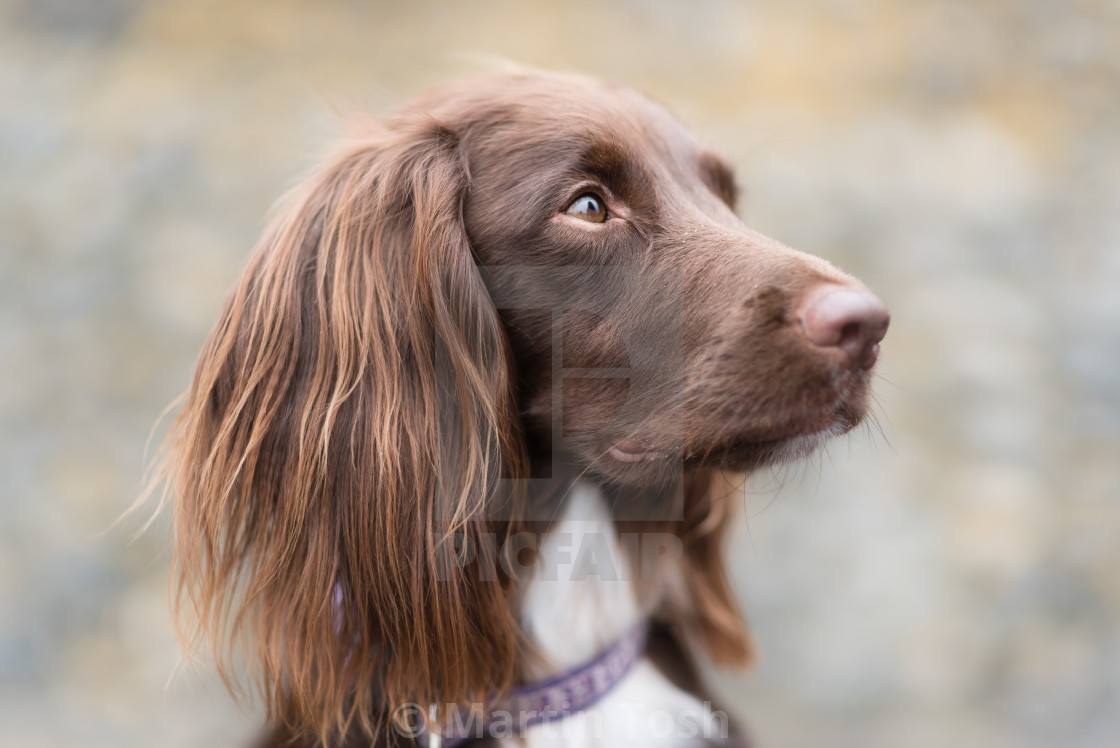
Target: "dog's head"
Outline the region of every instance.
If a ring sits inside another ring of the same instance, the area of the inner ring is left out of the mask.
[[[434,91],[353,140],[294,196],[271,224],[206,344],[174,433],[167,465],[176,495],[176,556],[180,596],[221,659],[229,642],[242,641],[274,716],[321,735],[354,719],[373,731],[397,705],[482,698],[516,680],[520,648],[510,573],[499,542],[522,517],[525,479],[584,471],[613,486],[705,485],[709,469],[740,470],[802,454],[827,436],[849,429],[865,415],[869,376],[888,319],[881,303],[850,276],[748,229],[734,216],[735,186],[730,169],[660,107],[630,91],[582,78],[521,75],[461,83]],[[748,648],[723,575],[708,500],[681,517],[695,606],[714,650],[742,660]],[[460,564],[463,539],[471,542],[474,565]]]
[[[867,408],[869,375],[889,319],[883,304],[857,281],[820,259],[791,249],[746,227],[734,214],[737,190],[731,169],[661,107],[629,90],[582,78],[518,78],[434,91],[398,117],[396,123],[419,129],[438,121],[456,134],[459,160],[470,179],[462,199],[464,229],[510,340],[517,368],[518,403],[532,456],[569,457],[604,480],[644,483],[676,479],[682,469],[701,467],[741,470],[796,457],[860,422]]]

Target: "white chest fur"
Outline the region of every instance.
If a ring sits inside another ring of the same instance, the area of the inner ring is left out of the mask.
[[[526,576],[527,587],[521,612],[522,627],[539,655],[528,657],[523,669],[530,680],[541,680],[568,670],[593,658],[646,618],[657,599],[640,601],[634,581],[633,562],[623,548],[600,491],[592,485],[576,484],[565,508],[564,516],[541,541],[539,557]],[[524,743],[513,739],[503,740],[502,746],[555,747],[686,746],[719,743],[727,731],[727,715],[713,712],[710,706],[675,686],[647,660],[642,659],[594,707],[528,729]]]

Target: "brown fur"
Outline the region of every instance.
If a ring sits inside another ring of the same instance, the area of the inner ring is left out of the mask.
[[[811,351],[791,325],[792,310],[810,287],[823,282],[858,285],[824,261],[791,250],[745,227],[733,213],[736,189],[729,169],[660,107],[630,91],[581,78],[517,75],[454,84],[427,94],[383,124],[369,126],[289,199],[270,225],[202,352],[162,469],[175,499],[176,606],[187,620],[185,636],[209,641],[222,673],[231,677],[239,654],[284,733],[333,740],[342,733],[379,734],[396,704],[476,700],[517,683],[523,646],[516,619],[517,591],[510,574],[479,575],[477,567],[503,568],[496,557],[462,569],[450,539],[503,536],[532,521],[550,518],[565,483],[581,474],[603,484],[621,521],[680,534],[690,601],[661,615],[700,633],[717,662],[744,665],[752,650],[720,557],[728,502],[711,488],[718,470],[742,471],[790,455],[798,436],[830,425],[838,432],[856,424],[866,409],[867,372],[849,370]],[[603,196],[616,222],[577,225],[563,210],[588,190]],[[612,461],[607,448],[624,438],[669,455],[664,461]]]

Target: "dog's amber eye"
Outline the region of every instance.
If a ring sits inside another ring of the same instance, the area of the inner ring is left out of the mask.
[[[604,201],[598,195],[587,193],[582,195],[572,202],[566,210],[566,214],[585,221],[595,223],[602,223],[606,221],[608,216]]]

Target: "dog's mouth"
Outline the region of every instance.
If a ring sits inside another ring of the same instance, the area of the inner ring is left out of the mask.
[[[771,389],[737,388],[716,377],[701,378],[677,396],[645,400],[639,412],[630,412],[626,421],[605,426],[581,446],[599,474],[623,484],[656,484],[674,480],[684,471],[710,469],[742,472],[808,457],[834,437],[845,434],[862,422],[868,411],[871,373],[822,365],[808,371],[793,371],[786,381],[776,382]]]

